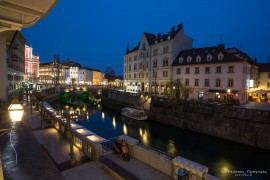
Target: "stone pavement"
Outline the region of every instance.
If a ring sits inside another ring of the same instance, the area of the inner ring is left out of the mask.
[[[32,117],[28,115],[30,114],[26,112],[23,120],[18,129],[11,132],[11,140],[17,153],[17,165],[16,162],[16,157],[15,152],[12,147],[10,141],[10,133],[0,136],[0,149],[2,157],[1,156],[2,161],[4,178],[8,180],[11,179],[60,179],[58,180],[65,179],[58,170],[54,164],[51,159],[34,137],[28,124],[27,119]],[[1,122],[0,128],[6,128],[10,127],[10,123],[6,122]]]

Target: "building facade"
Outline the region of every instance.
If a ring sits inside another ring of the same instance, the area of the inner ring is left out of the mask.
[[[157,35],[147,33],[143,33],[142,38],[138,46],[137,46],[130,51],[128,47],[124,59],[124,89],[127,91],[137,92],[141,92],[149,94],[163,94],[166,83],[172,79],[172,70],[171,65],[173,61],[182,49],[183,50],[192,48],[192,39],[184,34],[184,30],[182,24],[180,24],[176,27],[178,28],[172,27],[169,33],[165,34],[160,33]]]
[[[259,86],[258,89],[262,89],[265,90],[270,91],[270,62],[268,63],[260,63],[258,64],[260,73],[259,80],[260,84],[259,82]]]
[[[0,46],[1,62],[4,62],[3,63],[0,67],[0,73],[1,71],[0,80],[1,85],[0,92],[0,96],[1,102],[7,102],[14,98],[14,96],[18,96],[19,91],[18,90],[22,89],[22,88],[24,84],[25,59],[24,55],[25,51],[25,44],[26,40],[25,39],[19,31],[6,31],[0,33]]]
[[[93,85],[103,85],[104,74],[100,71],[95,69],[94,68],[92,72],[93,74]]]
[[[85,67],[81,67],[83,68],[79,69],[79,84],[83,84],[92,85],[93,83],[93,71],[89,68]]]
[[[39,56],[34,55],[33,52],[33,48],[29,46],[25,45],[25,74],[24,79],[27,84],[36,84],[38,82],[39,72]]]
[[[174,81],[178,79],[184,87],[185,86],[192,88],[189,95],[189,99],[201,100],[222,101],[235,100],[241,103],[247,102],[249,98],[249,93],[252,88],[258,87],[259,77],[258,67],[254,61],[246,54],[235,48],[229,48],[225,49],[223,43],[217,46],[193,49],[181,51],[173,63],[173,76],[172,80]]]
[[[61,84],[65,84],[64,74],[65,70],[67,67],[61,64],[58,56],[55,56],[53,62],[44,63],[40,63],[39,70],[39,83],[43,84],[46,86],[52,86]]]

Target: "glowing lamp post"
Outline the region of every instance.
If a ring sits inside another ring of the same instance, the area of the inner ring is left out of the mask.
[[[15,124],[19,123],[22,119],[24,111],[23,106],[22,106],[17,98],[14,98],[14,99],[11,104],[8,108],[9,113],[12,123]],[[6,133],[12,130],[14,130],[17,128],[11,128],[7,129],[0,129],[0,132],[5,134]]]
[[[14,99],[11,104],[8,108],[9,114],[12,122],[15,123],[20,122],[22,119],[24,111],[23,106],[22,106],[17,98],[14,98]]]

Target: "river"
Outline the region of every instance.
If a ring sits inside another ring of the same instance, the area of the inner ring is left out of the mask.
[[[263,150],[246,145],[236,143],[189,131],[152,121],[141,122],[129,121],[123,120],[119,112],[99,107],[99,108],[88,110],[89,116],[87,120],[80,120],[76,122],[81,125],[101,136],[108,139],[124,134],[125,134],[139,140],[142,143],[164,152],[172,156],[181,156],[188,159],[208,167],[210,174],[217,176],[223,179],[270,179],[270,151]]]

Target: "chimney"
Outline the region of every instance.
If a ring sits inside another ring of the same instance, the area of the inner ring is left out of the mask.
[[[171,31],[174,32],[175,32],[175,27],[171,27]]]
[[[180,30],[183,26],[183,24],[178,24],[177,29],[178,30]]]
[[[224,44],[219,44],[218,47],[219,50],[224,50],[224,46],[225,48]]]

